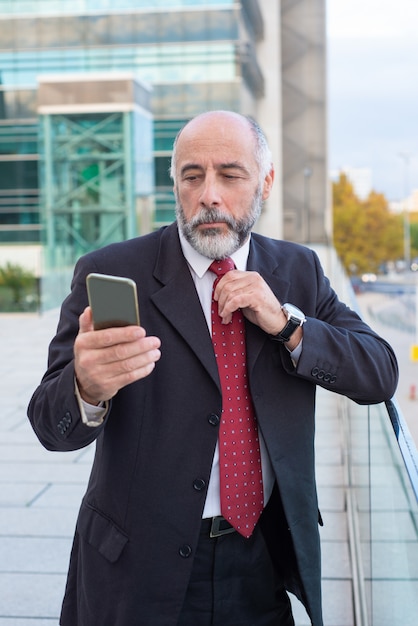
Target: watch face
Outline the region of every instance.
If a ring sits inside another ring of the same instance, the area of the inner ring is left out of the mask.
[[[289,303],[283,304],[283,308],[287,311],[289,315],[296,318],[300,320],[305,320],[305,316],[301,310],[297,307],[296,306]]]

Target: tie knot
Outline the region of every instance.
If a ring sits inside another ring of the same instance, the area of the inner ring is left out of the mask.
[[[235,265],[233,260],[229,257],[221,260],[217,260],[213,261],[209,268],[210,270],[218,276],[222,276],[231,270],[235,269]]]

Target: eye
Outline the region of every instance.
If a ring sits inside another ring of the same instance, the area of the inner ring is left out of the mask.
[[[197,174],[188,174],[183,177],[183,181],[188,182],[194,182],[198,180],[199,179],[199,175]]]

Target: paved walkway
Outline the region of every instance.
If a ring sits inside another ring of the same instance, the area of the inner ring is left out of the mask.
[[[27,404],[46,367],[47,346],[54,333],[58,315],[56,310],[40,316],[0,315],[0,390],[2,401],[0,417],[0,626],[57,626],[77,512],[84,490],[93,457],[93,446],[81,451],[65,453],[49,452],[44,449],[34,435],[26,416]],[[322,530],[324,609],[326,626],[354,626],[352,601],[353,591],[347,517],[346,482],[342,426],[337,416],[339,396],[319,390],[317,417],[317,473],[320,503],[325,525]],[[308,626],[309,622],[301,605],[294,601],[297,626]]]
[[[57,624],[60,604],[64,589],[66,572],[77,511],[89,472],[93,449],[68,453],[52,453],[45,450],[34,435],[26,415],[27,404],[45,369],[47,346],[54,332],[57,319],[57,310],[41,316],[0,315],[0,395],[2,399],[0,413],[0,626],[49,626]]]

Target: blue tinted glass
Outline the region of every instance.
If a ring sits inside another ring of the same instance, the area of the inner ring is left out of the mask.
[[[56,14],[67,14],[103,10],[109,12],[131,9],[161,9],[203,6],[230,6],[234,4],[234,0],[0,0],[0,13],[13,14],[47,14],[52,12]]]
[[[233,80],[236,76],[236,53],[234,43],[201,43],[156,45],[139,47],[113,48],[97,48],[57,50],[38,50],[31,52],[0,52],[0,67],[1,85],[14,85],[37,86],[37,74],[44,73],[122,70],[130,69],[138,72],[139,78],[152,83],[159,82],[189,82],[205,80]]]

